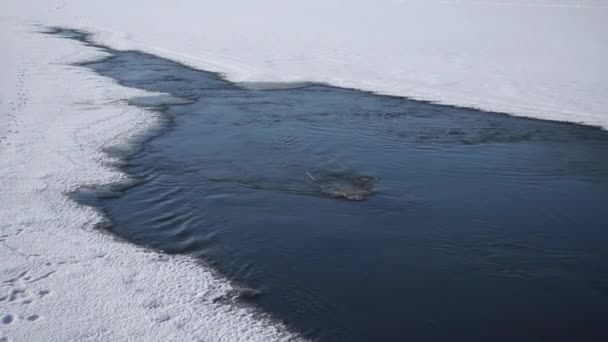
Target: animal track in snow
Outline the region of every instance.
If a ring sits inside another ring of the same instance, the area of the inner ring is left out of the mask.
[[[24,107],[27,103],[29,98],[26,88],[25,89],[26,69],[23,67],[21,67],[18,73],[16,86],[17,90],[16,99],[10,103],[11,112],[7,115],[14,119],[18,116],[15,115],[22,111]],[[13,121],[8,123],[9,127],[14,126],[17,124]],[[17,131],[9,132],[14,133],[19,133]]]
[[[28,316],[26,319],[29,321],[34,321],[40,318],[40,316],[36,314],[35,314]]]
[[[37,313],[31,312],[26,308],[31,304],[47,296],[51,291],[43,288],[35,288],[34,285],[38,282],[52,276],[56,271],[48,271],[38,270],[34,271],[26,270],[19,271],[14,269],[11,275],[0,282],[0,284],[3,288],[5,294],[0,297],[0,303],[4,303],[8,306],[13,307],[13,310],[18,310],[19,314],[5,313],[0,317],[0,322],[6,325],[11,324],[18,320],[21,322],[33,322],[41,318]]]
[[[4,314],[1,320],[3,324],[10,324],[14,321],[14,317],[10,314]]]
[[[0,297],[0,302],[6,302],[7,304],[16,305],[22,309],[26,306],[43,298],[51,292],[46,289],[34,288],[32,285],[53,275],[55,271],[36,273],[32,274],[29,270],[19,272],[1,283],[6,293]],[[31,322],[37,320],[40,316],[34,313],[28,313],[26,314],[20,314],[19,317]],[[4,317],[11,322],[13,321],[13,317],[11,314],[9,318]]]

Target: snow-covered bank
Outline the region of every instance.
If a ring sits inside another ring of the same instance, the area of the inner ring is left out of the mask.
[[[3,51],[0,55],[1,77],[0,127],[6,132],[0,142],[0,326],[0,341],[114,341],[131,340],[154,341],[178,340],[186,341],[287,340],[293,338],[284,328],[250,309],[213,302],[232,288],[230,284],[187,257],[169,257],[120,241],[93,228],[101,216],[92,209],[80,206],[64,195],[82,184],[113,182],[125,176],[107,167],[108,157],[99,149],[124,142],[155,124],[154,114],[126,106],[122,100],[143,92],[122,87],[87,70],[66,64],[100,56],[99,52],[72,41],[35,33],[35,27],[4,19],[0,23]]]
[[[316,81],[379,92],[546,119],[580,122],[608,127],[608,69],[604,65],[608,55],[608,4],[601,0],[536,0],[532,1],[472,0],[447,1],[441,0],[378,0],[331,1],[321,0],[299,1],[292,0],[224,1],[197,0],[163,1],[101,1],[72,0],[54,1],[8,0],[3,3],[3,15],[38,21],[48,25],[60,25],[88,29],[98,33],[96,39],[116,48],[131,48],[148,51],[208,70],[223,72],[233,81]]]

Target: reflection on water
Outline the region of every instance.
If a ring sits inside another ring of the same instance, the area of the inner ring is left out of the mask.
[[[132,99],[131,104],[159,110],[168,121],[163,133],[125,160],[124,169],[141,181],[136,186],[80,194],[80,199],[105,211],[113,223],[109,229],[131,241],[174,253],[191,253],[206,259],[229,277],[240,282],[257,304],[313,338],[328,341],[425,341],[452,340],[530,341],[545,340],[607,340],[605,313],[608,308],[608,209],[608,134],[598,129],[438,105],[315,84],[236,86],[211,73],[195,70],[165,59],[134,51],[117,51],[98,46],[111,54],[107,59],[82,65],[127,86],[169,94],[164,96]],[[70,30],[63,35],[86,41],[87,36]]]

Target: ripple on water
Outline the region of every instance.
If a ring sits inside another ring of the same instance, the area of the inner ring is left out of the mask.
[[[216,75],[137,51],[117,51],[102,47],[111,57],[83,65],[124,85],[167,95],[130,99],[132,105],[154,108],[173,121],[162,134],[144,145],[135,155],[120,155],[128,161],[121,167],[141,181],[133,186],[80,193],[81,201],[101,207],[112,220],[111,230],[131,241],[174,253],[191,253],[204,257],[223,273],[250,288],[264,290],[254,301],[310,336],[326,341],[413,340],[605,340],[604,314],[608,309],[608,256],[606,252],[608,211],[608,134],[596,128],[527,119],[383,96],[317,84],[278,84],[235,85]],[[67,32],[64,36],[86,42],[86,35]]]

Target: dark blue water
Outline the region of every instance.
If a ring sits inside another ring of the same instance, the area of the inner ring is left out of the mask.
[[[231,279],[265,293],[254,303],[313,339],[325,341],[608,341],[608,134],[596,128],[534,120],[379,95],[322,85],[302,85],[273,90],[246,89],[226,81],[215,74],[192,69],[166,59],[134,51],[119,51],[99,46],[112,56],[83,65],[126,86],[171,94],[167,96],[132,99],[132,104],[156,109],[164,120],[161,129],[134,154],[124,155],[122,168],[140,181],[134,186],[80,193],[79,200],[104,210],[111,223],[108,229],[132,242],[174,253],[190,253],[207,261]],[[72,31],[55,31],[86,42],[87,35]],[[347,200],[340,192],[362,191],[356,201]]]

